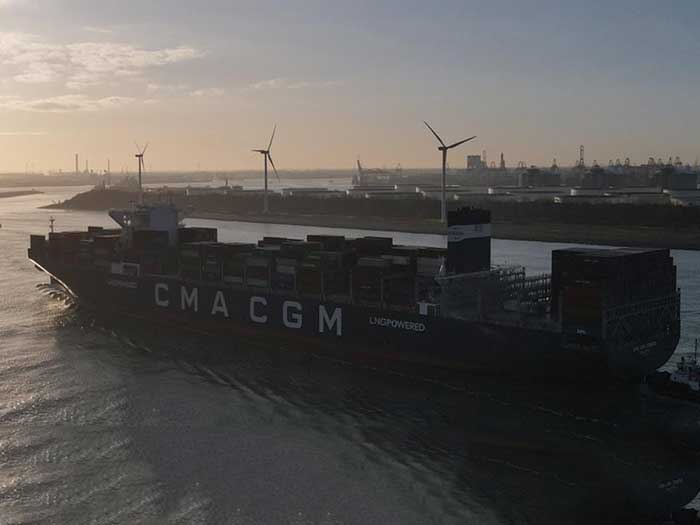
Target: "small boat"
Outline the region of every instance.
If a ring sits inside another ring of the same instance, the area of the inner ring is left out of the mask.
[[[687,358],[683,356],[672,373],[664,372],[657,372],[648,378],[648,382],[651,389],[659,394],[696,402],[700,402],[700,365],[698,362],[698,338],[695,341],[695,348],[693,356]]]

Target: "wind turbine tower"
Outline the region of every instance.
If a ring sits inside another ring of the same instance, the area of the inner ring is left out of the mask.
[[[264,208],[263,213],[266,214],[269,212],[268,189],[268,160],[279,182],[279,177],[270,153],[277,126],[275,124],[267,149],[253,149],[252,151],[262,154],[264,158],[264,191],[263,195],[264,201]]]
[[[138,179],[140,198],[140,204],[143,204],[143,198],[142,177],[142,173],[144,166],[144,155],[147,149],[149,144],[147,143],[143,149],[136,143],[137,153],[134,157],[138,159]]]
[[[443,224],[447,224],[447,214],[446,191],[446,177],[447,155],[448,150],[449,150],[474,139],[476,136],[465,139],[447,146],[431,126],[424,120],[424,123],[436,138],[440,144],[437,149],[442,152],[442,171],[441,192],[442,196],[441,201],[441,221]]]

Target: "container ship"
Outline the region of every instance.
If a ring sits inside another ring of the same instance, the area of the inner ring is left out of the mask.
[[[552,274],[527,276],[523,267],[491,265],[490,211],[463,207],[448,213],[447,248],[395,245],[391,238],[369,236],[357,238],[329,235],[309,235],[304,239],[265,237],[256,243],[218,242],[217,229],[183,226],[174,207],[164,204],[109,211],[119,228],[88,227],[87,231],[68,231],[30,236],[29,259],[54,282],[90,308],[110,316],[125,316],[238,341],[253,340],[284,348],[299,349],[344,359],[363,359],[389,366],[393,363],[526,378],[593,379],[609,378],[640,379],[665,363],[678,345],[680,328],[680,293],[676,285],[676,268],[668,250],[572,248],[552,251]]]

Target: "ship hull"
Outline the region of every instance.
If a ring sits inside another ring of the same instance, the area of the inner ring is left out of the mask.
[[[660,338],[645,342],[644,352],[632,349],[570,344],[558,332],[515,326],[422,316],[406,312],[390,312],[376,308],[274,294],[264,290],[256,291],[209,282],[187,282],[174,277],[160,276],[130,277],[60,265],[43,265],[33,262],[83,304],[104,315],[129,317],[231,340],[232,344],[248,341],[284,349],[312,352],[339,359],[370,361],[388,366],[397,365],[469,372],[473,374],[504,375],[525,381],[546,379],[554,381],[603,381],[614,377],[629,380],[638,379],[653,371],[667,361],[677,345],[677,338]]]

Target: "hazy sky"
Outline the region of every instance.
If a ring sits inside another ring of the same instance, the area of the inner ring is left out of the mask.
[[[699,0],[644,1],[602,1],[450,0],[435,2],[406,0],[190,1],[140,0],[0,0],[0,171],[23,171],[28,161],[38,169],[72,169],[74,152],[88,157],[93,168],[103,168],[110,157],[113,170],[135,165],[133,141],[151,141],[147,163],[157,169],[257,169],[262,161],[249,149],[265,145],[274,122],[279,126],[273,154],[279,169],[353,167],[358,154],[368,166],[438,166],[434,140],[420,122],[425,118],[450,142],[475,134],[479,138],[451,154],[451,166],[462,166],[465,154],[486,151],[492,160],[503,151],[508,162],[571,164],[578,156],[578,144],[585,144],[588,162],[630,157],[635,161],[678,155],[692,163],[700,153],[700,4]]]

